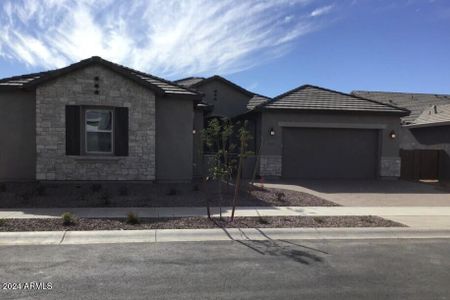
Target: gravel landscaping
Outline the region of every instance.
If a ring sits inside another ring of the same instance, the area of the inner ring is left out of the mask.
[[[127,230],[150,229],[192,229],[225,227],[230,228],[266,228],[271,227],[276,228],[313,227],[406,227],[405,225],[375,216],[324,216],[320,217],[300,216],[290,216],[286,217],[238,217],[231,223],[226,220],[221,220],[217,219],[211,220],[205,217],[166,218],[140,219],[139,224],[133,225],[127,223],[125,219],[94,219],[82,218],[76,219],[73,225],[63,225],[62,219],[3,219],[0,223],[0,231],[54,231],[69,230],[73,231],[90,230]]]
[[[205,207],[207,198],[212,206],[219,206],[219,196],[217,192],[217,183],[197,184],[173,184],[129,183],[106,182],[106,183],[10,183],[0,185],[0,208],[31,208],[62,207]],[[306,193],[293,191],[255,187],[244,184],[240,196],[238,206],[339,206],[334,203]],[[224,183],[224,193],[223,206],[230,206],[233,198],[234,188],[231,184],[227,187]]]

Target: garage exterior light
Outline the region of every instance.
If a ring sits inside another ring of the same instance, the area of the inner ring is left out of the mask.
[[[396,133],[393,129],[389,134],[390,138],[392,139],[396,139],[397,135],[396,137]]]
[[[274,136],[275,134],[275,132],[273,128],[270,128],[269,132],[270,136]]]

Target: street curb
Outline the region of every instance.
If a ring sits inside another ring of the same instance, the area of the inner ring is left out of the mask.
[[[94,231],[67,231],[13,232],[0,232],[0,245],[68,245],[91,244],[126,243],[184,242],[251,240],[295,240],[354,239],[426,239],[437,238],[450,239],[450,228],[435,229],[423,228],[321,228],[232,228],[223,229],[215,228],[213,229],[168,229],[146,230],[116,230]]]

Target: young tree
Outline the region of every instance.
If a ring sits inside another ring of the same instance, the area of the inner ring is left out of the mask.
[[[230,159],[230,153],[235,147],[235,145],[231,143],[231,137],[233,133],[233,124],[228,120],[222,123],[217,119],[211,119],[209,122],[207,127],[202,131],[202,138],[209,151],[213,152],[213,158],[209,166],[208,173],[211,178],[217,181],[218,186],[219,206],[219,215],[222,220],[222,212],[223,194],[222,187],[224,179],[228,182],[232,174],[234,160]],[[209,203],[207,199],[208,216],[210,219],[209,208]]]
[[[243,164],[245,160],[248,156],[253,154],[253,152],[247,150],[249,141],[253,138],[248,128],[248,121],[246,120],[243,125],[239,128],[238,132],[240,145],[239,149],[238,162],[238,169],[236,175],[235,189],[234,194],[232,208],[231,221],[235,220],[234,219],[235,211],[237,203],[239,199],[240,191],[240,187],[242,174],[242,170]]]

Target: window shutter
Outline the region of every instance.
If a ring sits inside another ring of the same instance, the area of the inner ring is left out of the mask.
[[[128,107],[115,107],[114,130],[114,143],[115,155],[120,156],[128,156],[128,127],[129,129]]]
[[[80,111],[81,107],[77,106],[69,105],[71,106],[66,106],[66,110],[65,114],[66,120],[66,155],[80,155]]]

